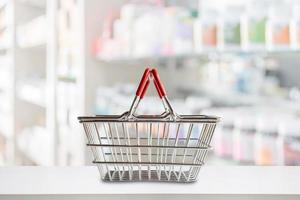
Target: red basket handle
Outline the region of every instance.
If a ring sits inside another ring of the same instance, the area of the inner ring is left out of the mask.
[[[150,69],[148,68],[146,68],[143,75],[141,79],[138,87],[136,91],[136,96],[141,98],[141,96],[145,95],[145,93],[149,85],[149,82],[147,86],[147,84],[150,73]]]
[[[136,96],[128,112],[128,117],[132,117],[134,114],[138,106],[140,101],[144,96],[150,84],[151,79],[149,79],[150,75],[151,75],[153,81],[159,96],[160,97],[165,108],[165,113],[168,113],[175,119],[177,115],[174,112],[171,106],[167,97],[165,89],[162,83],[161,82],[160,78],[156,69],[154,67],[151,71],[149,68],[146,68],[143,75],[136,92]]]
[[[163,96],[162,95],[156,81],[153,79],[154,84],[158,94],[161,99],[162,99]]]
[[[161,82],[160,78],[156,69],[154,67],[151,71],[151,73],[154,79],[154,84],[158,93],[160,97],[161,98],[166,96],[166,91],[162,83]]]
[[[149,76],[152,75],[154,84],[158,94],[160,98],[162,98],[166,96],[166,92],[164,87],[160,80],[160,78],[156,69],[154,67],[151,71],[149,68],[146,68],[140,82],[135,95],[141,99],[145,96],[143,95],[145,95],[150,83]]]
[[[140,96],[140,99],[144,99],[143,98],[150,84],[150,80],[148,79],[145,84],[142,92]]]

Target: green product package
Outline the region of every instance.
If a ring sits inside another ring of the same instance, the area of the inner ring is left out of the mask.
[[[241,42],[241,28],[240,23],[225,23],[224,30],[224,43],[230,45],[239,45]]]
[[[249,20],[249,41],[250,43],[259,44],[264,44],[266,40],[265,34],[266,28],[266,20],[264,17],[263,19],[255,20]]]

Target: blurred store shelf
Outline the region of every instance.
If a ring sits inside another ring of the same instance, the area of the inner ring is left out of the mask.
[[[8,48],[6,45],[2,45],[4,46],[0,45],[0,52],[6,52]]]
[[[30,21],[25,24],[21,25],[17,28],[17,42],[20,48],[29,48],[37,46],[38,47],[45,45],[46,42],[47,30],[46,16],[39,16]]]
[[[45,127],[40,127],[36,126],[36,127],[25,128],[17,138],[17,142],[20,153],[27,157],[27,158],[35,164],[40,165],[53,165],[53,157],[52,152],[53,144],[53,136],[50,135],[47,131]]]
[[[195,54],[187,54],[185,55],[165,55],[167,56],[161,55],[157,55],[142,57],[133,57],[135,56],[129,57],[113,57],[109,58],[109,57],[98,56],[97,59],[98,60],[102,62],[111,63],[111,64],[126,63],[136,62],[137,63],[144,63],[148,61],[161,61],[174,60],[178,60],[192,58],[206,57],[208,54],[199,55]]]
[[[37,105],[44,108],[46,107],[46,103],[45,84],[44,82],[39,81],[35,83],[34,82],[30,84],[31,83],[23,83],[19,88],[17,93],[19,98],[32,104]]]
[[[48,1],[44,0],[21,0],[21,2],[27,5],[38,8],[45,9],[46,7],[46,2]]]
[[[120,57],[107,57],[100,55],[96,56],[96,57],[98,61],[112,64],[133,63],[147,63],[147,61],[155,62],[172,61],[172,60],[177,61],[175,60],[181,61],[187,59],[200,59],[204,60],[215,59],[220,59],[222,56],[227,55],[238,55],[242,56],[245,55],[249,56],[250,55],[271,56],[289,54],[296,54],[300,53],[300,50],[295,50],[291,49],[289,50],[241,50],[215,51],[211,50],[206,52],[200,53],[187,54],[171,55],[152,55],[141,57],[136,56]]]
[[[5,2],[0,9],[0,90],[0,127],[15,140],[20,137],[20,154],[15,153],[11,160],[21,160],[27,156],[37,165],[49,163],[52,156],[56,158],[54,163],[63,165],[84,164],[87,159],[82,131],[78,125],[77,116],[91,114],[120,114],[129,108],[140,72],[148,65],[157,65],[170,93],[170,98],[179,113],[203,113],[216,110],[216,115],[226,115],[225,121],[238,113],[239,108],[245,108],[246,114],[240,116],[242,120],[252,108],[258,110],[263,107],[284,108],[280,112],[294,114],[299,117],[299,84],[284,84],[283,71],[288,71],[297,78],[299,61],[300,41],[296,39],[300,29],[297,9],[292,11],[293,15],[286,19],[281,12],[266,17],[268,10],[278,5],[271,2],[262,13],[255,13],[260,9],[250,9],[251,5],[245,5],[249,10],[243,12],[243,16],[236,16],[235,9],[229,7],[213,16],[205,6],[193,7],[181,6],[187,2],[181,2],[179,6],[159,5],[145,1],[135,4],[135,1],[104,1],[88,0],[84,1],[58,0],[19,0]],[[159,113],[162,109],[158,98],[148,96],[142,104],[139,111],[143,113]],[[219,147],[214,148],[211,164],[245,164],[241,161],[234,161],[233,156],[225,157]],[[55,141],[48,150],[41,150],[40,154],[47,154],[47,159],[40,158],[36,150],[28,150],[26,146],[38,147],[51,134]],[[8,145],[0,151],[0,156],[16,148],[12,145]],[[227,139],[221,131],[216,134],[219,144]],[[283,26],[278,26],[278,35],[271,33],[278,21],[283,21]],[[289,69],[293,65],[291,55],[296,61],[296,70]],[[223,19],[217,25],[214,18],[219,16]],[[233,122],[228,129],[233,131],[235,127]],[[244,25],[253,31],[247,33]],[[154,94],[151,86],[148,95]],[[289,155],[299,155],[295,150]],[[229,118],[226,114],[226,109],[230,110]],[[156,28],[159,23],[164,23],[162,27]],[[287,76],[286,80],[290,81],[291,76]],[[217,29],[221,36],[215,34]],[[34,144],[29,143],[37,138]],[[290,7],[298,7],[292,3]],[[279,60],[282,56],[286,61]],[[250,27],[253,21],[257,23]],[[259,42],[258,46],[252,44]],[[257,164],[253,159],[252,164]],[[297,143],[292,144],[299,147]]]
[[[14,34],[13,29],[13,6],[11,1],[6,0],[4,1],[0,1],[0,65],[0,100],[1,104],[0,109],[0,165],[14,164],[14,118],[14,83],[13,85],[14,78],[13,51],[14,43],[12,35]]]
[[[11,123],[10,118],[11,120],[10,116],[8,116],[2,113],[1,115],[0,113],[0,135],[6,139],[12,139],[13,137],[14,136],[10,125]]]

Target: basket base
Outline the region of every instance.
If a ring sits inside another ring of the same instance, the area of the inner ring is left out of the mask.
[[[103,179],[103,181],[110,182],[140,182],[138,181],[145,182],[172,182],[187,183],[191,183],[196,181],[195,176],[192,175],[191,174],[189,178],[189,171],[182,171],[181,173],[176,171],[171,171],[171,175],[169,171],[162,171],[160,172],[156,170],[134,170],[132,171],[110,171],[106,173]]]

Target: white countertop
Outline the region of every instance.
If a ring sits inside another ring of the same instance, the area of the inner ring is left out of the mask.
[[[198,182],[189,184],[167,183],[105,183],[99,180],[99,176],[96,167],[0,167],[0,194],[12,195],[25,194],[57,194],[97,194],[106,195],[111,194],[115,195],[126,194],[173,194],[240,194],[280,194],[285,195],[287,194],[300,195],[300,167],[274,167],[234,166],[204,166],[200,172]]]

